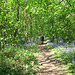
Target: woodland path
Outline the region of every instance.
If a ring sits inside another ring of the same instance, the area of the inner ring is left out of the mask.
[[[40,53],[37,59],[40,65],[38,69],[37,71],[36,69],[36,75],[67,75],[67,72],[62,69],[63,68],[67,67],[65,66],[64,66],[60,63],[59,63],[57,59],[53,58],[53,53],[51,51],[53,50],[48,49],[46,45],[46,43],[45,43],[41,45],[38,45],[38,49],[40,50]],[[60,67],[60,68],[59,69],[59,67]]]

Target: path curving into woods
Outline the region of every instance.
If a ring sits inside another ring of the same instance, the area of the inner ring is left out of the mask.
[[[67,72],[62,69],[63,68],[67,67],[65,66],[64,66],[60,63],[59,63],[57,59],[53,58],[53,53],[51,51],[53,50],[48,49],[46,45],[46,42],[45,44],[39,45],[38,46],[38,50],[40,50],[40,53],[37,59],[40,65],[38,69],[36,71],[36,75],[67,75]],[[59,69],[59,67],[60,67],[60,68]]]

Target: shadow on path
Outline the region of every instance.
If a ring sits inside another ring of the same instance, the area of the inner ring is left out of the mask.
[[[46,43],[39,45],[38,46],[39,51],[40,49],[40,53],[37,59],[40,65],[37,71],[36,70],[36,75],[66,75],[68,73],[62,69],[59,69],[61,68],[65,68],[67,66],[63,66],[60,62],[59,64],[58,60],[52,57],[53,55],[53,54],[50,49],[49,50],[46,46]],[[58,68],[59,66],[60,68]]]

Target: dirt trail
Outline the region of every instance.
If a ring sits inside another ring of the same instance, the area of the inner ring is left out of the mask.
[[[38,49],[40,50],[40,53],[37,59],[40,65],[36,73],[36,75],[67,75],[67,72],[63,71],[65,70],[59,69],[62,68],[63,68],[65,67],[61,65],[63,64],[57,62],[57,60],[51,56],[53,56],[53,54],[50,49],[49,50],[46,46],[46,44],[42,44],[44,45],[38,45]],[[59,67],[60,67],[61,68],[57,68]]]

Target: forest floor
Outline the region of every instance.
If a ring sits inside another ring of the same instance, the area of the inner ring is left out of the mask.
[[[52,50],[47,48],[46,43],[45,43],[41,45],[38,45],[38,49],[40,52],[40,53],[37,59],[40,65],[36,71],[36,75],[67,75],[67,71],[65,71],[63,70],[67,67],[63,65],[63,63],[58,62],[58,60],[53,57],[54,53],[52,53]]]

